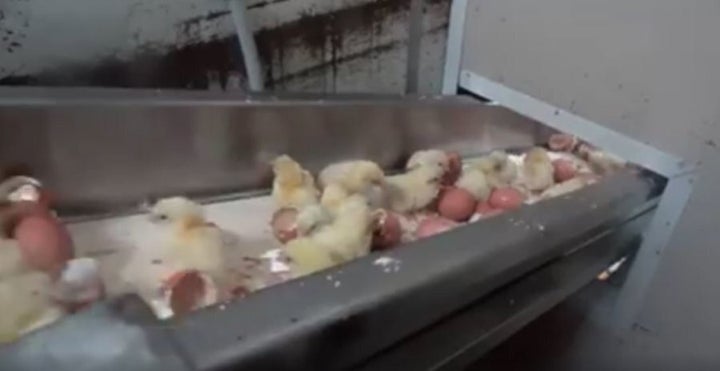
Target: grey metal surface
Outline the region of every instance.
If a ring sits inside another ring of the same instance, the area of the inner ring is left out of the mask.
[[[158,321],[150,308],[138,297],[133,295],[117,298],[99,303],[78,315],[71,316],[43,330],[26,335],[21,344],[11,344],[0,347],[0,371],[33,370],[48,369],[82,371],[109,371],[128,370],[147,371],[170,370],[185,371],[194,370],[192,365],[172,340],[172,332]]]
[[[148,197],[178,193],[207,196],[268,188],[271,178],[270,159],[287,152],[314,171],[333,161],[352,158],[371,158],[387,168],[397,167],[414,150],[433,147],[453,149],[465,154],[501,147],[527,146],[537,141],[543,131],[539,124],[503,108],[460,99],[407,98],[392,100],[375,100],[364,97],[333,100],[297,100],[277,101],[271,97],[245,98],[230,96],[220,100],[198,95],[169,92],[126,91],[102,92],[97,96],[78,90],[13,90],[0,91],[0,167],[25,165],[55,193],[62,209],[83,213],[103,212],[120,207],[136,205]]]
[[[687,174],[669,179],[664,193],[661,199],[655,216],[645,233],[646,238],[636,256],[632,267],[620,293],[613,317],[613,324],[618,334],[624,329],[632,328],[636,323],[643,304],[647,300],[648,290],[662,259],[666,247],[690,197],[697,177],[695,174]]]
[[[643,231],[653,215],[656,202],[648,204],[648,211],[615,229],[609,229],[590,239],[576,252],[564,258],[540,268],[494,292],[451,317],[433,325],[403,342],[369,360],[355,371],[436,370],[465,370],[469,364],[514,334],[541,315],[585,286],[618,257],[632,252],[639,246]]]

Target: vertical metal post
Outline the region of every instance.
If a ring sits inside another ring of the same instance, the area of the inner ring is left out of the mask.
[[[421,45],[423,30],[423,17],[422,10],[424,0],[410,0],[409,23],[406,71],[406,86],[405,90],[406,94],[418,94],[419,69]]]
[[[244,0],[229,0],[229,6],[236,31],[242,54],[248,79],[248,84],[251,91],[260,91],[264,89],[263,75],[259,59],[257,48],[252,31],[249,26],[247,18],[247,12],[246,5]]]
[[[655,215],[643,236],[643,241],[616,302],[612,320],[612,325],[618,335],[622,335],[636,323],[637,317],[646,298],[647,291],[661,260],[663,251],[669,242],[676,223],[680,218],[691,194],[697,171],[695,166],[682,159],[666,153],[646,144],[623,135],[603,126],[519,92],[467,70],[462,71],[459,86],[478,95],[483,96],[530,118],[561,131],[575,135],[620,156],[625,159],[668,178],[668,183],[660,201]]]
[[[682,214],[691,194],[696,177],[694,172],[673,177],[669,180],[664,193],[660,201],[654,217],[643,236],[643,240],[618,297],[614,310],[612,323],[616,333],[621,334],[630,329],[635,325],[639,314],[646,297],[649,287],[662,258],[663,251],[668,244],[676,225]]]
[[[458,88],[460,69],[462,54],[462,47],[464,34],[466,13],[468,5],[468,0],[453,0],[451,6],[447,40],[446,45],[445,62],[443,75],[442,94],[447,95],[452,95],[456,94]]]

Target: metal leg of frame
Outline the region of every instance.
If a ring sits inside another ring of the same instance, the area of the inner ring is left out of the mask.
[[[452,95],[456,94],[458,86],[462,53],[462,47],[466,13],[468,4],[468,0],[453,0],[451,5],[450,16],[446,46],[445,62],[443,76],[442,94],[447,95]]]
[[[406,68],[406,83],[405,94],[417,94],[419,82],[419,70],[421,54],[421,45],[423,33],[423,14],[422,10],[424,0],[411,0],[410,5],[408,35],[408,42]]]
[[[691,194],[696,177],[694,172],[670,178],[666,189],[660,201],[654,217],[643,236],[643,241],[622,287],[614,309],[612,323],[616,333],[621,334],[628,330],[633,328],[636,323],[639,313],[646,298],[646,294],[661,260],[663,251],[668,244],[674,229],[683,212]]]
[[[228,2],[242,54],[248,79],[248,84],[251,91],[262,91],[264,87],[263,74],[259,59],[257,48],[253,34],[248,24],[247,11],[245,1],[239,0],[230,0]]]
[[[673,156],[593,122],[514,90],[469,71],[465,70],[460,75],[459,86],[473,93],[486,98],[555,129],[575,135],[634,163],[668,178],[668,184],[658,206],[655,216],[644,235],[644,239],[617,300],[611,324],[620,335],[635,324],[636,318],[644,302],[646,293],[661,259],[663,250],[668,243],[675,225],[679,219],[692,191],[696,170],[695,166],[680,158]]]

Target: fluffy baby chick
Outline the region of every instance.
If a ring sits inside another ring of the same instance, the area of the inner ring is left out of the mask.
[[[364,193],[369,186],[382,184],[384,177],[384,173],[381,167],[375,162],[364,160],[353,160],[332,164],[326,167],[320,172],[319,177],[320,184],[324,188],[331,184],[338,184],[342,186],[350,193]]]
[[[20,274],[25,273],[31,270],[29,266],[25,262],[18,243],[15,239],[8,239],[0,238],[0,280],[4,279],[8,277]]]
[[[306,170],[302,168],[300,164],[287,155],[283,155],[276,158],[272,163],[275,178],[273,182],[272,195],[277,208],[289,207],[300,208],[307,205],[317,203],[318,199],[318,193],[313,176]]]
[[[363,196],[356,194],[350,196],[342,201],[332,222],[317,229],[312,234],[289,241],[286,246],[286,252],[295,264],[296,272],[301,275],[308,274],[340,264],[369,253],[373,230],[373,216],[367,201]]]
[[[335,208],[339,201],[353,194],[360,194],[368,199],[373,207],[381,207],[383,202],[382,188],[385,176],[384,172],[380,166],[374,162],[363,160],[355,160],[332,164],[323,169],[319,176],[320,183],[323,188],[321,199],[322,204],[331,208]]]
[[[439,164],[445,168],[448,166],[448,158],[447,153],[441,150],[433,149],[428,150],[423,150],[417,151],[412,154],[408,160],[406,165],[406,169],[412,169],[423,165],[434,164]]]
[[[223,250],[224,245],[221,229],[206,221],[202,206],[184,197],[173,197],[159,200],[150,210],[150,220],[167,229],[168,234],[164,236],[164,247],[167,254],[172,263],[178,264],[180,269],[191,269],[200,271],[216,277],[224,267]]]
[[[514,182],[518,176],[518,166],[509,158],[508,154],[502,151],[494,151],[489,154],[478,159],[470,162],[471,166],[480,169],[485,173],[488,184],[494,188],[506,187]]]
[[[333,219],[332,213],[325,207],[319,204],[315,204],[313,205],[309,205],[299,210],[296,221],[298,235],[302,236],[310,234],[319,227],[330,223]]]
[[[588,162],[592,167],[594,171],[600,174],[609,174],[614,172],[623,168],[627,165],[627,162],[620,158],[616,156],[603,151],[597,150],[593,150],[588,153],[587,158]]]
[[[438,164],[429,164],[415,167],[403,174],[386,177],[385,182],[385,197],[388,209],[400,213],[405,213],[420,210],[431,204],[437,196],[440,190],[444,170],[442,166]]]
[[[492,188],[488,182],[486,174],[480,169],[475,167],[468,166],[464,168],[460,177],[455,184],[456,187],[466,190],[478,201],[484,202],[489,198]]]
[[[50,295],[52,284],[49,276],[41,272],[29,272],[0,280],[0,306],[2,310],[2,316],[0,316],[0,343],[14,341],[22,335],[35,329],[55,321],[62,317],[64,313],[61,308],[54,304]]]
[[[422,150],[414,152],[408,160],[406,167],[407,171],[421,166],[432,165],[441,165],[444,171],[442,179],[441,180],[444,185],[453,185],[460,175],[462,165],[460,156],[456,153],[434,149]]]
[[[321,196],[320,203],[323,207],[332,212],[335,213],[344,200],[345,200],[352,194],[341,185],[337,183],[331,183],[324,187],[323,191]]]
[[[554,184],[554,169],[550,158],[546,150],[542,148],[536,147],[528,151],[524,159],[521,172],[523,178],[522,183],[529,191],[540,192],[550,187]]]
[[[556,197],[570,193],[581,189],[588,185],[589,181],[581,177],[577,177],[570,179],[552,186],[543,191],[539,198],[543,200]]]

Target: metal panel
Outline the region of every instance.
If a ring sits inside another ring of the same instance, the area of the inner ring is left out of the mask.
[[[462,75],[460,86],[558,129],[575,134],[601,147],[671,178],[671,183],[680,184],[697,172],[698,158],[702,145],[717,147],[716,140],[706,137],[687,139],[709,130],[717,120],[718,79],[715,70],[720,57],[718,44],[704,36],[715,34],[718,17],[716,4],[700,1],[684,3],[641,0],[621,3],[556,0],[537,2],[525,0],[473,0],[469,2],[465,25],[452,24],[449,45],[462,44]],[[624,328],[634,322],[659,262],[658,255],[667,245],[676,220],[680,217],[692,188],[686,187],[671,187],[661,203],[676,206],[660,214],[650,230],[618,303],[619,325]],[[659,145],[684,157],[677,157],[652,147]],[[460,41],[457,35],[465,33],[466,37]]]
[[[176,193],[207,196],[268,188],[271,177],[270,160],[279,154],[288,153],[315,171],[333,161],[351,158],[369,158],[387,168],[395,168],[417,149],[433,147],[453,149],[466,155],[499,147],[527,146],[539,141],[540,124],[503,108],[455,98],[384,99],[363,97],[329,100],[314,99],[277,101],[273,97],[253,98],[226,96],[221,101],[208,96],[171,92],[121,91],[99,92],[56,90],[16,90],[8,97],[0,100],[0,167],[25,164],[56,193],[62,207],[81,213],[104,211],[122,206],[135,206],[145,198]]]
[[[434,325],[405,341],[369,360],[355,371],[431,370],[435,371],[466,370],[469,364],[508,338],[535,319],[586,285],[619,256],[630,253],[639,246],[642,233],[654,214],[651,210],[619,228],[598,236],[577,252],[537,270],[478,301],[453,316]]]

